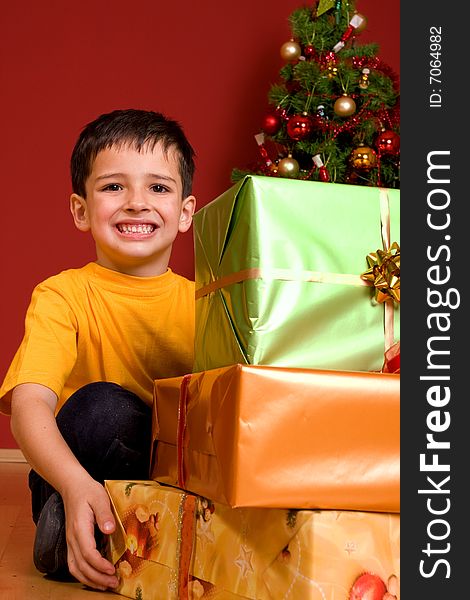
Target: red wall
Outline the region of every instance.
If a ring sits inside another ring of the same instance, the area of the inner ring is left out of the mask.
[[[304,4],[298,0],[287,0],[222,2],[218,0],[166,2],[155,0],[82,0],[78,2],[62,0],[3,2],[0,29],[2,136],[1,152],[3,221],[1,237],[1,320],[0,379],[4,375],[23,333],[24,314],[35,283],[65,268],[80,266],[94,257],[90,238],[74,229],[68,210],[69,187],[68,158],[81,127],[100,114],[118,108],[132,107],[159,110],[181,121],[197,153],[197,170],[194,188],[199,208],[229,188],[231,168],[244,166],[258,157],[254,136],[267,109],[267,93],[283,64],[278,49],[290,36],[288,15]],[[399,0],[357,0],[356,8],[368,19],[368,26],[361,36],[361,42],[378,42],[381,58],[399,74]],[[192,235],[188,233],[175,243],[171,267],[184,275],[193,277]],[[0,449],[17,447],[9,431],[8,418],[0,415]]]

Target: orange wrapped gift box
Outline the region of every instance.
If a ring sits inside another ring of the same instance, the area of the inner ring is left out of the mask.
[[[400,501],[399,474],[399,375],[386,373],[310,370],[262,366],[234,365],[188,375],[155,381],[151,478],[162,483],[178,487],[233,507],[311,508],[391,512],[399,512]]]
[[[106,486],[116,517],[117,529],[110,537],[108,556],[115,566],[121,583],[115,591],[124,596],[149,600],[278,600],[286,598],[300,600],[353,600],[378,599],[399,600],[399,515],[394,514],[328,510],[324,511],[251,508],[231,508],[155,482],[106,481]]]

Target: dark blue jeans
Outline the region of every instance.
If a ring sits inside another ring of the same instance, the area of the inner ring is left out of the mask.
[[[107,479],[119,479],[123,480],[148,479],[151,445],[151,409],[135,394],[114,383],[97,382],[86,385],[75,392],[66,402],[56,416],[57,425],[66,442],[80,463],[94,479],[102,483]],[[37,523],[42,508],[51,494],[56,490],[32,469],[29,475],[29,485],[31,492],[33,521]]]

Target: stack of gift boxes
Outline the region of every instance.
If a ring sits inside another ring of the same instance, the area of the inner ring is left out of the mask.
[[[196,336],[193,374],[155,381],[151,481],[106,481],[106,485],[119,525],[108,550],[120,578],[119,594],[142,600],[202,599],[299,600],[394,600],[399,598],[399,359],[397,336],[399,325],[399,190],[248,176],[194,215],[196,274]]]

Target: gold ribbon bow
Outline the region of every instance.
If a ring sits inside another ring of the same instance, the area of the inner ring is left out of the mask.
[[[400,248],[397,242],[393,242],[387,250],[379,250],[369,253],[366,258],[369,269],[360,275],[362,279],[371,282],[375,289],[375,299],[380,303],[390,300],[400,303]]]

